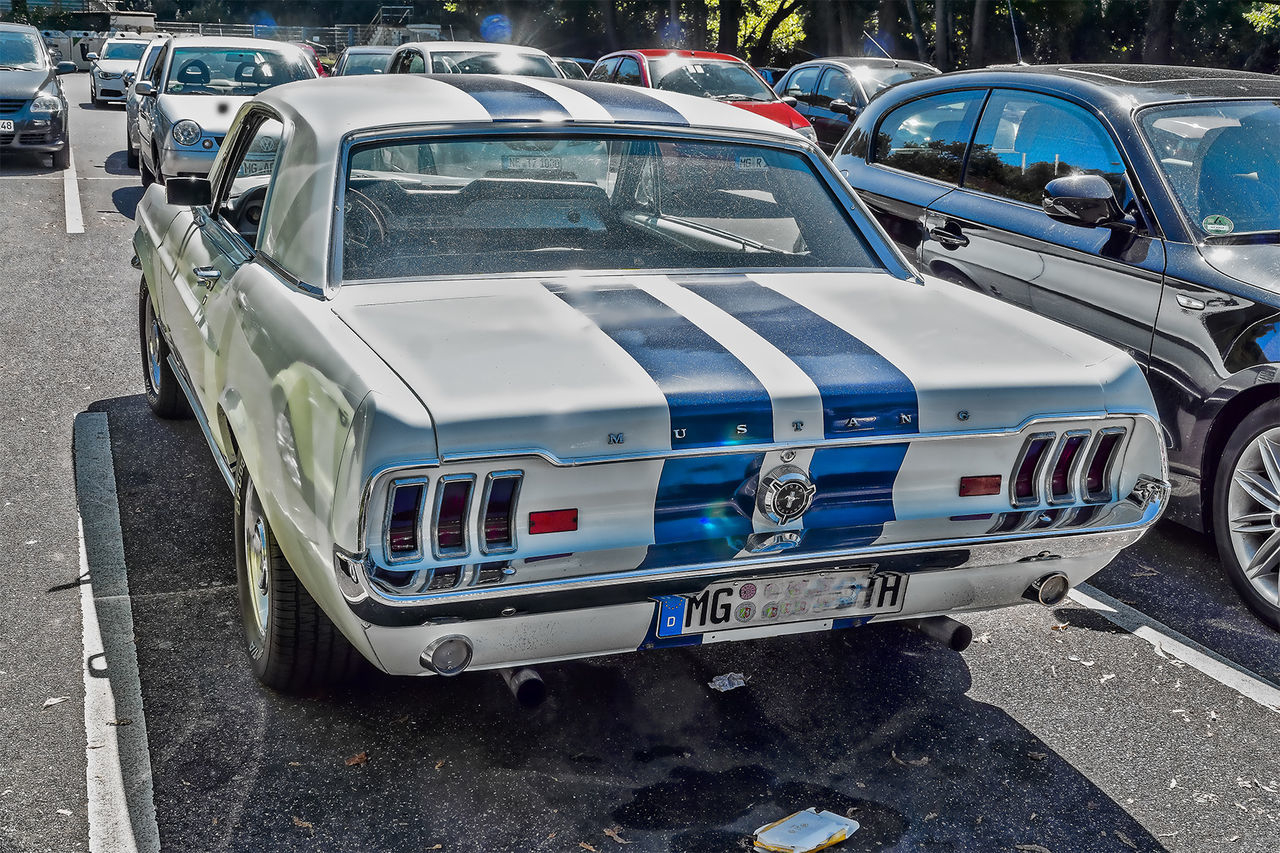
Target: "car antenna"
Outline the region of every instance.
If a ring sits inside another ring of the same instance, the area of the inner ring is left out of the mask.
[[[893,62],[894,67],[898,67],[898,60],[891,56],[869,32],[864,28],[864,36],[874,44],[880,51],[882,53]]]
[[[1023,60],[1020,46],[1020,42],[1013,13],[1012,0],[1007,0],[1007,6],[1015,48],[1017,60],[1017,64],[1021,66],[1026,64]]]

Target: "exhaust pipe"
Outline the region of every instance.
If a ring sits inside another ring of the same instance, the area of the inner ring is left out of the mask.
[[[546,698],[547,690],[544,681],[538,672],[529,666],[516,669],[506,668],[499,670],[500,674],[520,706],[530,709],[540,706]]]
[[[1054,572],[1035,581],[1023,592],[1023,597],[1029,601],[1048,607],[1056,606],[1065,600],[1070,589],[1070,580],[1066,575],[1060,572]]]
[[[969,626],[947,616],[934,616],[923,618],[903,620],[903,624],[916,629],[926,636],[939,642],[957,652],[961,652],[968,648],[972,641],[972,631]]]

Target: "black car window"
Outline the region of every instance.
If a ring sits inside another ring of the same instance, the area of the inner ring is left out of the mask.
[[[590,80],[595,81],[607,82],[612,72],[620,62],[620,58],[615,57],[598,62],[593,68],[589,78]]]
[[[881,122],[876,133],[873,156],[875,162],[926,177],[959,184],[964,153],[984,92],[976,90],[946,93],[912,101],[888,113]]]
[[[619,65],[615,81],[616,83],[628,85],[641,85],[641,75],[639,63],[633,58],[628,57],[623,59]]]
[[[833,100],[842,100],[848,103],[853,103],[853,92],[849,78],[841,69],[829,68],[823,75],[814,99],[816,105],[825,107]]]
[[[817,83],[819,74],[822,69],[820,65],[798,69],[789,77],[782,94],[788,96],[795,97],[800,100],[808,100],[812,95]]]
[[[166,42],[161,48],[147,77],[158,90],[160,80],[167,57],[168,58],[169,46]]]
[[[1119,199],[1126,196],[1125,170],[1122,159],[1106,130],[1097,119],[1081,107],[1057,98],[1033,93],[995,90],[985,108],[976,133],[964,180],[965,186],[988,193],[1039,206],[1045,185],[1056,177],[1080,174],[1099,174],[1111,183]]]

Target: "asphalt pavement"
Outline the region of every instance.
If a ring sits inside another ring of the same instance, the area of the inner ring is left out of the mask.
[[[136,314],[138,279],[128,260],[140,179],[124,165],[124,110],[89,107],[87,76],[64,77],[73,109],[74,183],[42,161],[0,158],[0,548],[9,557],[0,607],[0,851],[79,851],[148,850],[151,826],[165,851],[606,851],[740,851],[755,828],[809,805],[852,816],[862,827],[839,851],[1274,851],[1280,848],[1280,707],[1280,636],[1259,624],[1234,597],[1209,540],[1166,521],[1094,579],[1095,594],[1051,610],[1030,606],[965,617],[977,640],[960,655],[908,629],[887,625],[542,666],[550,699],[533,712],[518,707],[497,675],[479,672],[454,679],[395,679],[371,674],[337,694],[294,699],[258,687],[245,662],[235,601],[230,498],[194,421],[157,421],[143,399]],[[707,683],[728,671],[744,673],[748,685],[720,694]],[[68,233],[67,184],[79,203],[84,233]]]

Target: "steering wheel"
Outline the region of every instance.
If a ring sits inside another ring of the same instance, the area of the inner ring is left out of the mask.
[[[176,76],[178,81],[184,84],[202,85],[208,83],[211,78],[210,70],[206,63],[199,59],[193,59],[184,64]]]
[[[266,195],[267,185],[250,187],[228,205],[228,221],[235,227],[236,231],[247,239],[252,246],[258,233]]]
[[[359,254],[375,248],[386,242],[388,234],[387,222],[377,205],[367,196],[357,190],[348,188],[346,192],[343,213],[343,241],[344,249],[355,249]]]

